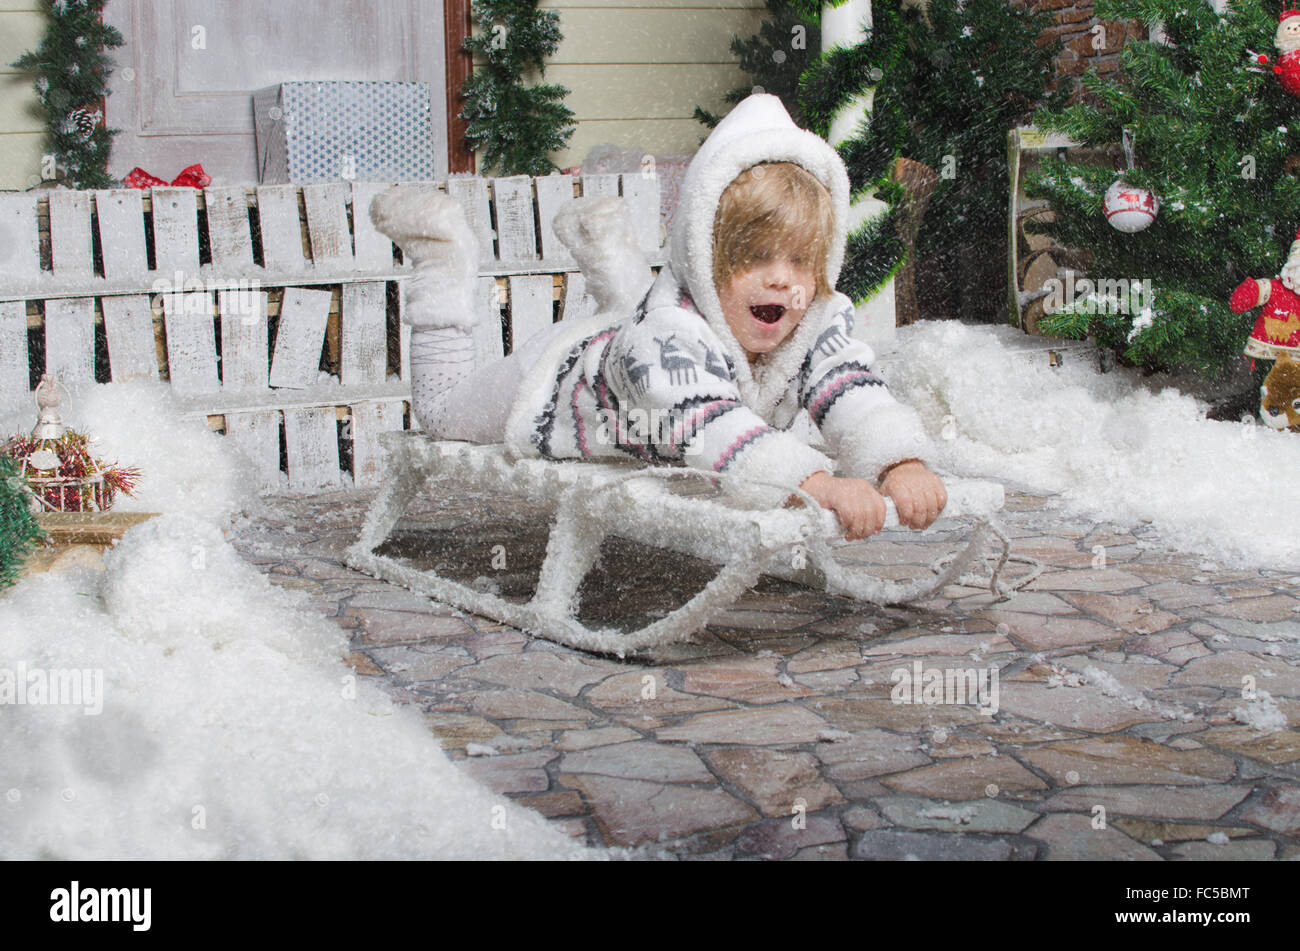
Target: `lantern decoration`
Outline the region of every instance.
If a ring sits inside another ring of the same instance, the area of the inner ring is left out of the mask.
[[[44,375],[34,394],[39,412],[37,424],[29,437],[18,436],[0,446],[0,454],[9,458],[18,475],[25,480],[43,509],[56,512],[85,512],[108,511],[114,503],[118,492],[131,496],[140,474],[137,469],[107,465],[95,459],[89,448],[90,439],[86,435],[67,429],[61,419],[59,398],[53,377]]]

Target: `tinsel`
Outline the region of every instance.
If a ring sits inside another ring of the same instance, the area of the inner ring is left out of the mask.
[[[108,511],[115,502],[117,493],[132,496],[140,475],[139,469],[106,464],[94,458],[90,450],[88,436],[69,429],[58,439],[37,440],[29,436],[17,436],[0,447],[0,457],[7,457],[16,472],[26,482],[46,510],[61,512],[81,512]],[[35,468],[31,463],[31,456],[43,448],[55,452],[60,460],[56,471]]]

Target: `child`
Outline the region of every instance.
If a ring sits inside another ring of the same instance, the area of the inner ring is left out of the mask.
[[[462,307],[410,307],[415,414],[436,437],[505,443],[518,455],[561,459],[634,458],[650,463],[682,464],[739,477],[723,484],[740,503],[768,507],[788,502],[796,485],[837,514],[849,539],[867,537],[884,525],[884,494],[894,498],[902,524],[921,529],[935,521],[947,501],[942,482],[925,468],[928,440],[916,412],[898,404],[870,368],[875,355],[853,336],[854,305],[832,288],[843,261],[849,204],[848,176],[836,152],[820,138],[795,126],[775,96],[755,95],[742,102],[718,125],[692,161],[683,184],[667,265],[653,281],[617,199],[578,199],[556,218],[555,230],[579,262],[600,312],[590,319],[548,327],[503,360],[454,382],[469,343]],[[371,207],[375,225],[403,246],[428,233],[427,212],[384,198]],[[838,464],[786,431],[804,409],[818,426]],[[422,396],[421,380],[437,377],[437,394]],[[465,261],[443,270],[463,274]],[[425,229],[412,231],[412,213]]]

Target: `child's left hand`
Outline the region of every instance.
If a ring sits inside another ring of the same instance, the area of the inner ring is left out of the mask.
[[[897,465],[890,469],[880,485],[880,493],[894,500],[900,524],[915,529],[925,529],[935,521],[947,503],[947,493],[942,481],[932,473],[918,460],[910,460]]]

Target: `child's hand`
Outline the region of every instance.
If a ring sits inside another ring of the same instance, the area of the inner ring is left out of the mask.
[[[846,532],[845,538],[850,541],[866,538],[882,529],[886,516],[886,506],[883,496],[866,480],[834,477],[825,472],[818,472],[806,479],[800,487],[810,495],[824,508],[834,511]]]
[[[913,460],[901,463],[888,470],[880,489],[881,494],[889,496],[894,500],[900,524],[916,529],[925,529],[935,521],[947,503],[947,493],[942,481],[919,461]]]

